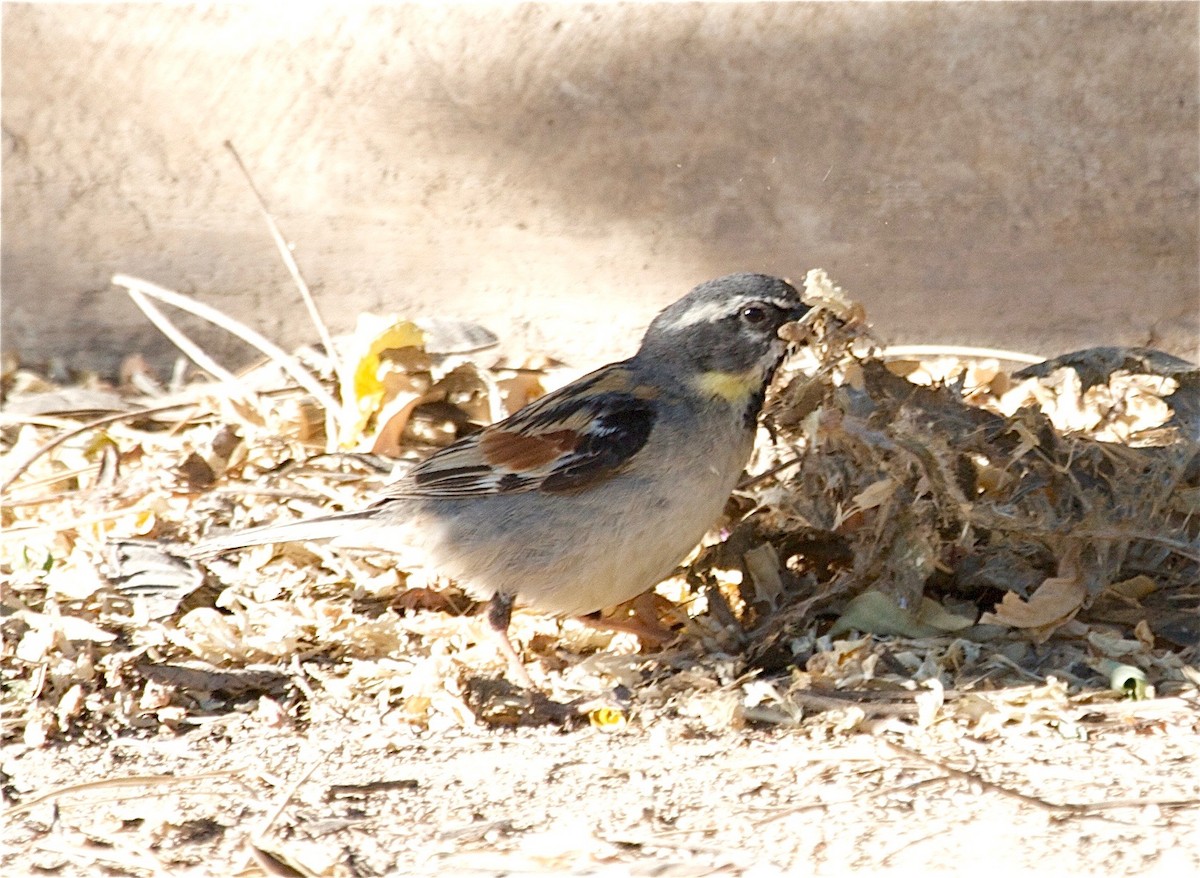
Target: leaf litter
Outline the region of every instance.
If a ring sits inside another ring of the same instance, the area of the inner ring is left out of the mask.
[[[398,315],[366,316],[330,359],[313,350],[275,355],[231,381],[205,382],[180,369],[164,387],[132,358],[117,387],[90,375],[56,383],[5,359],[3,420],[2,653],[4,743],[9,752],[30,753],[67,741],[95,745],[128,734],[181,734],[241,717],[264,728],[338,719],[401,734],[479,734],[502,729],[590,730],[614,738],[682,723],[696,735],[753,735],[776,728],[832,745],[864,733],[940,745],[997,739],[1085,740],[1104,734],[1195,734],[1200,634],[1200,380],[1195,366],[1156,351],[1097,348],[1009,372],[993,357],[894,358],[874,340],[864,311],[817,270],[805,282],[817,319],[793,330],[802,350],[783,368],[745,484],[695,555],[647,601],[612,611],[611,619],[650,615],[676,637],[659,651],[643,650],[635,636],[519,612],[511,630],[541,691],[513,688],[470,598],[414,559],[378,553],[350,554],[311,544],[256,547],[197,567],[168,551],[210,533],[357,506],[410,463],[574,376],[545,359],[506,362],[483,328],[445,320],[425,328]],[[257,834],[250,845],[257,863],[291,860]],[[341,874],[317,852],[318,866],[287,865],[293,874]],[[179,306],[179,296],[126,277],[121,282]],[[1194,786],[1154,807],[1170,809],[1200,798]],[[122,862],[133,873],[153,868],[132,852]]]

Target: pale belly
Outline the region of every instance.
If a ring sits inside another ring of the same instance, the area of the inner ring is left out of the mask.
[[[456,579],[465,590],[483,600],[498,592],[515,595],[519,603],[550,614],[582,615],[629,600],[668,576],[716,521],[743,468],[749,449],[749,442],[720,458],[702,455],[689,461],[682,495],[679,482],[658,475],[650,480],[621,475],[605,486],[606,491],[566,495],[532,493],[472,499],[463,514],[441,514],[422,540],[434,568]]]

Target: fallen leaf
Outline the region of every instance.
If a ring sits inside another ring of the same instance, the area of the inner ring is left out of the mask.
[[[415,324],[405,320],[393,320],[365,314],[360,317],[345,358],[343,374],[339,376],[342,410],[339,422],[341,432],[339,443],[342,448],[352,447],[383,400],[387,389],[383,373],[384,361],[382,355],[385,351],[406,348],[422,348],[426,334]]]
[[[1131,578],[1113,583],[1106,588],[1103,593],[1117,596],[1135,601],[1139,601],[1158,589],[1158,584],[1148,576],[1140,574]]]
[[[851,499],[852,507],[858,510],[865,510],[878,507],[888,500],[896,490],[897,482],[888,476],[869,485]]]
[[[774,547],[769,543],[764,543],[744,553],[743,558],[754,588],[756,600],[764,602],[769,606],[776,608],[783,593],[784,585],[779,572],[782,566]]]
[[[1066,576],[1048,577],[1026,601],[1014,592],[1008,592],[992,612],[983,614],[980,624],[995,624],[1024,629],[1051,629],[1071,620],[1081,607],[1087,595],[1086,585],[1076,570],[1071,569]]]
[[[116,634],[77,616],[40,614],[29,611],[19,611],[15,615],[23,620],[32,629],[22,638],[22,646],[18,646],[18,655],[28,662],[40,661],[43,656],[31,657],[28,651],[22,651],[26,643],[33,643],[35,638],[48,638],[44,648],[48,650],[60,637],[64,640],[74,642],[110,643],[116,638]]]
[[[954,614],[937,602],[927,597],[923,598],[917,610],[900,607],[895,598],[877,590],[871,590],[854,597],[829,631],[829,636],[836,637],[853,630],[864,633],[884,635],[898,635],[913,638],[930,637],[969,627],[974,623],[972,619]]]

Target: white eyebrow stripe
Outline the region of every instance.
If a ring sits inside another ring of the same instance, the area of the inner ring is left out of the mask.
[[[710,301],[694,305],[685,311],[661,326],[668,329],[679,329],[689,326],[712,321],[728,315],[730,311],[729,302],[723,303]]]
[[[731,302],[707,301],[693,306],[669,321],[659,325],[664,329],[675,330],[732,316],[735,312]],[[746,299],[743,304],[748,304],[754,301],[760,301],[774,306],[784,310],[794,307],[795,303],[770,296],[765,296],[754,300]]]

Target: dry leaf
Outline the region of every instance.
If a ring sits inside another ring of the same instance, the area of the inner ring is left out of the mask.
[[[850,631],[883,635],[897,635],[914,638],[932,637],[951,631],[964,629],[973,625],[973,619],[954,614],[932,599],[924,597],[916,611],[900,607],[896,598],[877,590],[870,590],[859,595],[852,600],[830,630],[829,636],[836,637]]]
[[[1071,569],[1067,575],[1047,578],[1026,601],[1014,592],[1008,592],[992,613],[984,613],[980,620],[980,624],[995,624],[1024,629],[1052,629],[1070,620],[1078,612],[1087,596],[1086,586],[1076,569]]]
[[[27,611],[20,611],[14,614],[30,626],[30,631],[26,632],[17,648],[17,655],[24,660],[33,663],[40,661],[59,640],[107,644],[115,640],[116,634],[80,617],[74,616],[55,616]]]
[[[405,401],[395,400],[398,410],[393,413],[381,410],[379,419],[382,423],[375,437],[371,452],[378,455],[397,458],[401,456],[404,446],[404,432],[416,408],[426,402],[444,398],[444,393],[430,393],[410,397]]]
[[[835,284],[824,270],[818,268],[807,272],[804,282],[804,293],[803,298],[807,301],[818,305],[824,310],[830,311],[837,317],[850,325],[858,325],[865,324],[866,314],[864,306],[860,303],[850,299],[843,289]]]
[[[387,389],[385,382],[385,362],[381,355],[388,350],[423,347],[425,333],[412,321],[398,320],[362,314],[344,356],[344,372],[339,378],[342,409],[339,419],[339,445],[343,448],[353,447],[371,418],[383,402]]]
[[[1112,594],[1136,602],[1141,600],[1157,590],[1159,585],[1151,578],[1143,574],[1140,574],[1131,578],[1113,583],[1106,588],[1104,594]]]
[[[875,508],[881,505],[889,499],[896,490],[897,482],[888,476],[869,485],[852,498],[852,508],[859,511]]]
[[[777,606],[784,589],[783,582],[779,572],[782,566],[775,548],[769,543],[764,543],[744,553],[743,559],[751,579],[757,601],[765,602],[769,607]]]

